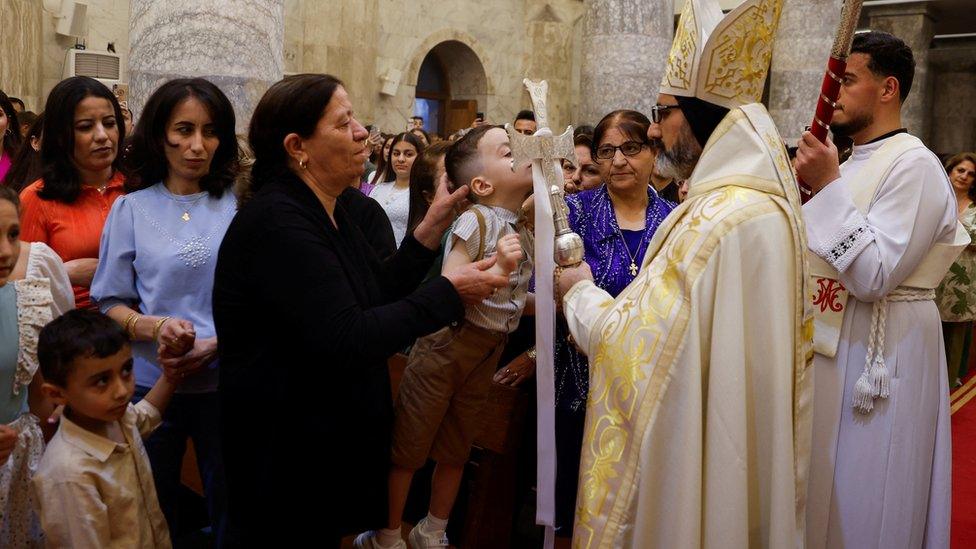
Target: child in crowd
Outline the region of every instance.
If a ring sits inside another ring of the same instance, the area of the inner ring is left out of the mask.
[[[412,477],[429,457],[438,463],[433,476],[429,514],[408,534],[412,548],[447,547],[446,525],[462,479],[463,468],[479,428],[479,416],[487,397],[495,370],[509,334],[516,328],[523,311],[530,315],[535,303],[527,290],[532,271],[532,261],[524,252],[517,225],[518,211],[532,190],[531,165],[514,166],[507,133],[500,127],[483,126],[472,130],[448,149],[445,160],[446,174],[456,185],[468,185],[473,206],[460,216],[453,227],[450,245],[445,247],[444,272],[494,253],[498,259],[492,270],[510,277],[510,284],[474,306],[468,306],[464,322],[419,339],[411,350],[398,396],[392,446],[392,466],[389,477],[389,507],[388,528],[359,535],[355,546],[370,549],[407,548],[400,534],[400,524]]]
[[[65,408],[58,430],[48,446],[32,482],[47,544],[52,547],[93,548],[170,548],[171,544],[167,525],[158,503],[149,461],[142,440],[161,423],[161,415],[176,388],[168,374],[161,377],[145,398],[136,404],[130,404],[135,388],[132,352],[123,328],[104,314],[86,310],[72,310],[41,329],[38,345],[39,362],[45,381],[42,388],[48,397]]]

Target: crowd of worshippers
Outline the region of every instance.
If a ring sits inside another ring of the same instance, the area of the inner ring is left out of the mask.
[[[259,525],[277,524],[279,541],[312,533],[326,544],[371,528],[362,546],[398,547],[402,515],[414,475],[430,458],[434,461],[429,512],[408,534],[413,547],[447,546],[446,532],[491,383],[520,387],[535,374],[531,342],[511,352],[523,315],[533,315],[531,165],[514,166],[505,122],[528,136],[538,130],[531,110],[504,121],[479,119],[447,139],[423,130],[424,119],[414,117],[409,131],[393,134],[359,124],[355,112],[355,92],[330,75],[308,74],[287,77],[270,87],[253,112],[247,136],[235,135],[235,109],[218,87],[200,78],[164,82],[146,101],[137,121],[105,85],[88,77],[68,77],[53,88],[41,113],[26,112],[23,102],[0,93],[0,386],[1,547],[27,547],[45,540],[56,547],[167,547],[190,529],[181,520],[180,476],[188,440],[193,444],[214,542],[222,547],[246,544]],[[656,229],[688,192],[685,183],[658,176],[658,143],[648,135],[667,113],[618,110],[574,131],[575,160],[562,160],[570,227],[581,236],[596,285],[617,296],[634,278]],[[565,322],[559,322],[556,336],[557,527],[572,532],[587,394],[587,359],[571,344]],[[963,375],[972,331],[975,257],[967,250],[940,289],[951,381]],[[963,222],[971,231],[976,221],[976,153],[960,153],[945,161]],[[393,400],[387,359],[400,351],[408,355],[407,368]],[[297,503],[306,497],[333,501],[316,506]]]

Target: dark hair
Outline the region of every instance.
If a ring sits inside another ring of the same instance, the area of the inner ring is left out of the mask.
[[[422,128],[413,128],[408,132],[416,136],[416,132],[418,132],[422,134],[426,140],[426,141],[429,145],[431,142],[430,135]]]
[[[20,105],[21,111],[25,111],[26,109],[25,103],[24,103],[22,99],[15,97],[10,96],[9,99],[11,103],[15,103]]]
[[[19,125],[22,126],[26,125],[29,126],[33,124],[37,119],[38,115],[32,111],[23,111],[18,114]]]
[[[415,115],[410,117],[411,120],[419,120],[423,121],[425,119],[421,116]]]
[[[871,31],[855,34],[852,45],[851,53],[863,53],[869,56],[868,68],[874,74],[881,77],[894,77],[899,83],[900,98],[903,104],[912,87],[915,70],[915,62],[911,48],[902,40],[888,33],[879,31]]]
[[[517,114],[514,121],[522,120],[526,120],[535,121],[535,116],[533,111],[529,110],[520,110]]]
[[[5,135],[1,136],[3,144],[3,149],[0,153],[5,152],[12,159],[21,145],[20,125],[17,113],[13,107],[11,100],[3,91],[0,91],[0,107],[8,119],[8,123]]]
[[[343,85],[339,79],[327,74],[299,74],[284,78],[271,86],[259,102],[251,118],[248,137],[254,157],[251,176],[250,191],[257,192],[266,183],[292,173],[283,143],[286,136],[294,133],[306,139],[311,136],[338,87]]]
[[[592,134],[583,133],[579,133],[574,136],[574,147],[584,146],[592,150],[593,141]]]
[[[427,147],[422,154],[416,158],[411,169],[409,188],[409,211],[407,225],[407,233],[411,233],[425,216],[429,208],[429,204],[424,196],[425,191],[432,197],[436,189],[437,182],[435,178],[438,159],[445,156],[451,144],[446,142],[438,142]]]
[[[600,145],[604,136],[609,129],[615,128],[624,135],[635,141],[642,143],[648,143],[647,132],[650,126],[650,120],[642,113],[632,110],[616,110],[605,115],[594,129],[590,148],[593,161],[599,163],[596,151]]]
[[[112,356],[124,348],[129,342],[121,326],[106,315],[98,312],[84,309],[76,309],[67,312],[44,326],[38,337],[38,358],[44,379],[60,387],[65,387],[75,361],[80,357],[91,357],[104,358]]]
[[[10,169],[2,180],[2,185],[10,188],[18,192],[41,177],[43,170],[40,153],[33,148],[31,142],[34,137],[41,138],[44,119],[43,112],[33,123],[29,129],[27,135],[14,158]]]
[[[20,206],[20,202],[18,192],[14,189],[4,186],[0,186],[0,200],[5,200],[12,203],[19,212]]]
[[[962,152],[950,157],[945,163],[945,167],[947,174],[951,174],[952,170],[957,166],[964,161],[970,161],[976,168],[976,153],[970,152]],[[967,193],[970,200],[976,202],[976,181],[970,187]]]
[[[574,137],[581,135],[587,135],[592,138],[594,131],[594,127],[588,124],[584,124],[579,126],[574,129]]]
[[[75,202],[81,189],[81,183],[73,158],[75,141],[74,136],[74,116],[78,104],[88,97],[97,97],[109,101],[113,108],[119,137],[116,145],[116,156],[112,163],[113,172],[121,171],[123,144],[125,140],[125,128],[123,116],[116,96],[102,83],[92,78],[84,76],[74,76],[61,81],[51,90],[45,106],[41,155],[44,185],[38,196],[44,199],[68,203]]]
[[[167,127],[174,112],[181,103],[191,97],[201,102],[210,115],[219,144],[211,161],[209,173],[200,180],[200,188],[219,198],[225,190],[233,185],[239,168],[239,154],[235,129],[236,121],[232,105],[226,96],[216,85],[202,78],[185,78],[171,80],[160,86],[149,98],[129,141],[124,161],[129,176],[126,182],[127,193],[149,187],[165,179],[169,170],[165,149],[169,144],[166,137]]]
[[[393,139],[392,135],[381,133],[383,140],[379,151],[375,155],[375,163],[376,167],[373,173],[373,175],[369,182],[370,184],[375,185],[386,173],[386,166],[387,168],[386,158],[382,153],[383,149],[385,148],[387,143]]]
[[[384,163],[383,172],[380,180],[376,182],[376,176],[372,183],[383,182],[387,182],[395,179],[395,172],[392,165],[392,156],[394,147],[400,142],[405,141],[415,147],[418,157],[423,154],[425,148],[422,142],[414,135],[410,132],[402,132],[394,136],[390,145],[389,151],[384,159]]]
[[[480,141],[489,130],[502,127],[495,125],[482,125],[470,130],[450,146],[445,157],[445,168],[449,179],[457,189],[463,185],[469,185],[471,181],[477,175],[474,165],[480,158],[478,148]],[[468,193],[469,201],[475,202],[477,197],[472,193]]]

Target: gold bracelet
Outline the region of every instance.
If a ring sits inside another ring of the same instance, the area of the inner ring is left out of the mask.
[[[153,335],[152,340],[158,342],[159,332],[162,326],[166,321],[171,320],[171,317],[165,316],[156,321],[153,331]]]
[[[536,348],[534,345],[532,348],[528,349],[525,353],[528,358],[534,361],[537,359],[537,353]]]
[[[126,318],[123,324],[124,331],[131,340],[135,340],[134,325],[140,313],[135,312],[131,312]]]

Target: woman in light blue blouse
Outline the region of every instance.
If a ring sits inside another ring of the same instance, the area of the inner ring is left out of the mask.
[[[179,523],[178,502],[181,466],[187,438],[192,438],[207,500],[211,523],[220,546],[226,506],[218,428],[216,339],[211,299],[218,248],[236,210],[236,199],[231,189],[239,165],[233,108],[219,88],[204,79],[180,79],[166,82],[149,98],[135,131],[126,159],[131,175],[126,184],[128,193],[114,203],[102,233],[99,263],[90,292],[101,310],[122,325],[132,339],[138,399],[145,395],[166,368],[182,379],[181,387],[164,415],[164,422],[146,443],[162,508],[175,541],[186,531]]]

